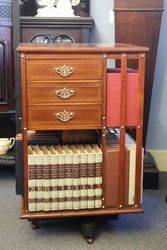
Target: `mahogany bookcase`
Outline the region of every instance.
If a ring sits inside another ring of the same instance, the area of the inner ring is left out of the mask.
[[[23,163],[24,180],[24,192],[22,196],[21,211],[21,218],[30,220],[35,224],[39,220],[58,218],[75,217],[90,217],[108,215],[114,215],[130,213],[143,213],[142,204],[142,144],[143,122],[144,89],[145,69],[145,55],[149,48],[123,44],[97,44],[49,45],[21,44],[18,48],[21,60],[22,105],[23,123],[22,130],[24,165]],[[66,131],[71,130],[71,127],[79,133],[80,130],[99,130],[100,132],[103,157],[103,167],[102,169],[103,183],[102,207],[99,209],[70,211],[28,212],[28,158],[27,154],[28,142],[28,134],[29,130],[39,130],[43,131],[52,130]],[[106,166],[107,134],[108,125],[107,122],[107,61],[108,59],[119,60],[121,67],[120,72],[121,80],[120,123],[118,127],[120,131],[119,162],[118,195],[118,205],[114,207],[108,207],[105,202],[109,197],[106,196],[106,188],[111,184],[107,177]],[[74,118],[69,121],[64,123],[61,121],[54,120],[51,114],[56,108],[54,101],[48,101],[44,103],[30,105],[31,98],[28,94],[31,80],[38,84],[41,92],[45,85],[52,81],[55,90],[57,82],[64,84],[71,83],[75,89],[76,84],[89,84],[90,87],[96,80],[101,95],[100,102],[91,104],[87,102],[85,95],[80,103],[71,104],[70,100],[62,101],[58,104],[64,110],[65,106],[67,111],[73,108],[78,119]],[[126,118],[127,92],[127,66],[129,60],[136,60],[138,64],[138,77],[139,83],[138,87],[137,114],[137,119],[135,127],[136,137],[136,164],[134,205],[129,205],[125,204],[124,199],[125,168],[125,139],[126,131],[131,127],[127,127]],[[75,66],[75,71],[64,79],[63,76],[58,75],[53,70],[53,66],[57,65],[62,66],[58,64],[69,65]],[[81,62],[85,62],[84,67]],[[46,61],[44,65],[42,61]],[[87,114],[90,113],[91,117]]]

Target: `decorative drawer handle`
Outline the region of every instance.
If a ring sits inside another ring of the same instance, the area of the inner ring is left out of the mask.
[[[63,99],[67,99],[74,95],[75,94],[75,90],[71,89],[63,88],[64,89],[56,90],[55,92],[57,96],[62,98]]]
[[[74,117],[75,113],[73,112],[69,112],[65,110],[63,112],[55,113],[55,114],[57,118],[58,119],[64,122],[67,122]]]
[[[54,68],[58,74],[64,77],[66,77],[74,72],[75,68],[70,66],[62,65],[61,66]]]

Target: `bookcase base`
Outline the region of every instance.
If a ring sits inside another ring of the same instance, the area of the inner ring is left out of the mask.
[[[127,207],[119,209],[120,208],[108,208],[100,209],[86,210],[68,211],[60,211],[42,212],[29,212],[25,211],[24,206],[23,208],[23,203],[21,203],[21,216],[20,214],[21,219],[34,220],[41,220],[58,218],[79,217],[83,217],[100,216],[113,215],[124,214],[143,213],[144,211],[141,207],[135,208],[137,207]]]

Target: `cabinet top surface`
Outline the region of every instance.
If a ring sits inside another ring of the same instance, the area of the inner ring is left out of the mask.
[[[25,43],[21,43],[17,49],[17,51],[21,52],[30,53],[129,53],[142,52],[146,52],[150,50],[146,47],[143,47],[134,45],[119,43],[112,43],[114,44],[107,43],[103,43],[85,44],[81,43],[69,44],[62,44],[64,43],[56,44],[39,44]]]

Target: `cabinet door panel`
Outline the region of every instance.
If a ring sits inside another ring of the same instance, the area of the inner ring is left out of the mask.
[[[0,36],[0,105],[5,104],[7,104],[7,88],[8,84],[7,82],[7,78],[6,69],[7,71],[6,64],[6,41],[2,38]]]

